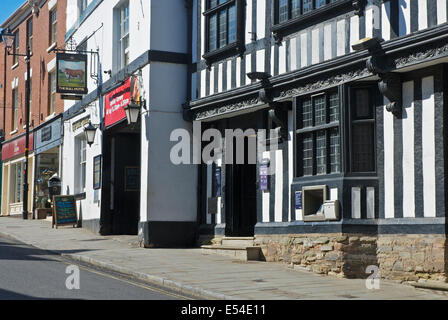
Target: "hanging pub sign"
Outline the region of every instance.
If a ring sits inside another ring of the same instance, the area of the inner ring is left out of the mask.
[[[88,94],[87,81],[87,55],[83,54],[77,54],[57,53],[57,66],[56,89],[56,93],[67,94]]]
[[[116,88],[110,92],[105,96],[105,126],[107,127],[112,125],[126,118],[126,114],[124,109],[131,101],[131,99],[139,103],[141,99],[139,86],[137,77],[132,76],[126,80],[122,85]]]

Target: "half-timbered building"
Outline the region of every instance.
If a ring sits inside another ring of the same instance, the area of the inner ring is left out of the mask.
[[[226,129],[276,129],[279,134],[278,147],[274,148],[265,141],[260,143],[267,148],[254,164],[227,164],[224,156],[231,151],[225,142],[221,158],[201,165],[199,213],[201,244],[212,240],[212,250],[230,250],[232,241],[238,241],[247,248],[260,247],[263,260],[282,261],[308,268],[318,273],[363,276],[369,265],[378,266],[382,276],[399,279],[417,279],[421,277],[444,279],[448,260],[446,256],[447,170],[447,124],[448,0],[193,0],[192,26],[191,99],[187,107],[190,120],[201,124],[203,130],[214,128],[224,133]],[[266,177],[267,166],[274,173]]]

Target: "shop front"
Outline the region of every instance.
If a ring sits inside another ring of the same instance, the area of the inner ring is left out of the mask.
[[[25,152],[26,139],[25,134],[15,139],[4,143],[2,147],[2,186],[1,215],[6,216],[10,216],[21,215],[23,211],[23,188],[24,180],[25,158],[24,156]],[[28,183],[31,187],[34,182],[34,135],[31,131],[29,138],[29,144],[30,148],[29,153],[29,168]],[[28,212],[32,212],[33,194],[31,191],[28,195]]]
[[[48,183],[50,179],[55,176],[60,178],[61,170],[60,166],[61,146],[61,130],[62,124],[61,117],[57,117],[57,118],[36,129],[34,142],[35,168],[34,199],[33,206],[35,218],[44,218],[51,215],[51,201]]]

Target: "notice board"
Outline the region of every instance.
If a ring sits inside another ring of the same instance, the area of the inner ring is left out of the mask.
[[[54,196],[53,201],[53,227],[63,226],[70,225],[76,226],[78,222],[77,220],[77,216],[76,201],[74,196]]]

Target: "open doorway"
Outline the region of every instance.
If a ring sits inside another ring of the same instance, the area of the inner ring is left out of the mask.
[[[140,125],[128,126],[127,122],[123,122],[105,131],[104,139],[103,152],[104,161],[102,197],[101,224],[101,234],[106,235],[138,235],[138,226],[140,218],[140,172],[141,156]]]

